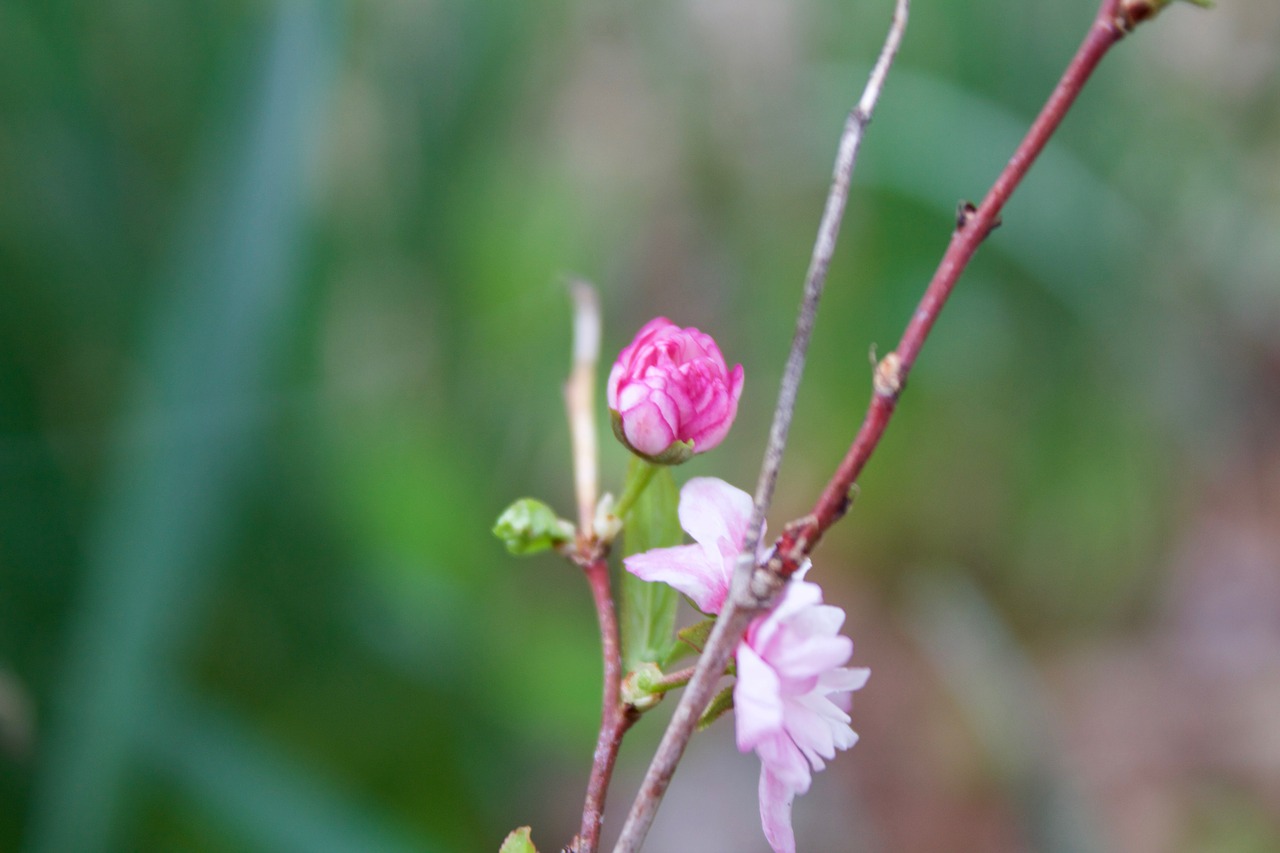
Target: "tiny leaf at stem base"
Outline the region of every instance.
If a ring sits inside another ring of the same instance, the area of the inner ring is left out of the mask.
[[[512,831],[506,838],[500,848],[499,853],[539,853],[531,840],[531,827],[525,826]]]
[[[670,654],[662,663],[664,668],[668,667],[677,662],[688,654],[701,652],[705,647],[715,623],[714,617],[709,617],[699,622],[681,629],[677,634],[679,642],[674,645]]]

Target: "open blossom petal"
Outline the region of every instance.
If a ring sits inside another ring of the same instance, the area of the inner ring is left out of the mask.
[[[795,792],[765,767],[762,768],[759,784],[759,798],[763,828],[766,839],[776,853],[795,853],[796,849],[792,819],[792,808]]]
[[[751,515],[752,499],[747,493],[717,478],[692,478],[681,490],[678,513],[683,529],[692,536],[697,544],[650,550],[624,559],[625,568],[645,581],[664,581],[689,597],[701,611],[711,614],[719,612],[728,593],[734,562]]]
[[[728,588],[721,559],[709,560],[704,548],[699,544],[656,549],[624,558],[624,565],[629,572],[645,581],[660,581],[668,584],[690,598],[698,608],[708,613],[717,612],[724,601]]]
[[[743,644],[737,652],[737,679],[734,696],[737,744],[740,751],[745,752],[752,750],[768,735],[781,730],[784,719],[784,711],[781,696],[781,681],[778,675],[750,646]]]
[[[748,493],[716,477],[690,478],[681,491],[678,513],[682,528],[707,550],[709,557],[717,556],[726,568],[726,582],[732,574],[733,564],[746,534],[754,503]]]

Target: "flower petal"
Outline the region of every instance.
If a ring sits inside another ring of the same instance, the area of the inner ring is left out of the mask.
[[[728,592],[728,582],[718,561],[708,560],[704,549],[699,545],[685,545],[668,548],[654,549],[624,558],[623,562],[626,569],[634,575],[645,581],[660,581],[668,584],[690,598],[701,611],[708,613],[718,613]]]
[[[753,505],[752,497],[747,493],[715,477],[697,477],[689,480],[682,488],[678,510],[681,525],[696,541],[713,554],[720,554],[726,564],[726,576],[731,576],[733,560],[739,551],[749,523]]]
[[[734,685],[734,705],[736,736],[738,749],[743,752],[754,749],[764,737],[782,731],[784,713],[778,677],[774,670],[744,642],[739,645],[737,656],[737,679]]]
[[[762,766],[758,792],[762,825],[765,836],[775,853],[795,853],[796,849],[792,819],[792,806],[795,793],[789,789],[764,766]]]
[[[871,670],[862,666],[857,668],[840,668],[824,674],[820,677],[819,683],[826,693],[853,691],[859,690],[867,683]]]
[[[812,778],[810,764],[795,743],[784,732],[766,737],[757,744],[755,751],[762,762],[775,776],[795,794],[803,794],[809,789]]]
[[[791,679],[797,680],[814,678],[847,662],[852,654],[853,648],[852,640],[842,635],[802,639],[793,632],[787,632],[789,642],[776,643],[777,649],[771,647],[767,656],[770,664]]]

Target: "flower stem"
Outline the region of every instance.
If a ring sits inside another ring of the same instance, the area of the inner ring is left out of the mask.
[[[690,667],[671,673],[663,674],[660,678],[642,681],[639,687],[646,693],[658,695],[664,694],[668,691],[686,686],[694,673],[695,667]]]
[[[617,518],[625,519],[637,500],[650,483],[660,467],[638,457],[632,457],[628,470],[623,493],[612,511]]]
[[[597,445],[592,396],[600,336],[598,303],[593,289],[584,282],[574,282],[571,289],[574,302],[574,347],[572,371],[565,387],[565,398],[570,428],[579,519],[578,536],[570,557],[583,568],[591,590],[600,629],[603,665],[601,722],[584,804],[580,832],[565,850],[575,853],[595,853],[598,846],[606,794],[623,736],[638,715],[620,701],[622,670],[618,625],[607,560],[608,543],[597,540],[593,525],[597,488]]]

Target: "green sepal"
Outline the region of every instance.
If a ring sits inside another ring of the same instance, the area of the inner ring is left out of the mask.
[[[634,671],[644,662],[659,663],[669,656],[674,646],[675,618],[680,595],[671,587],[661,582],[646,582],[623,570],[620,583],[621,637],[624,667],[627,672]],[[637,477],[652,476],[648,486],[638,495],[624,519],[624,555],[631,555],[657,548],[679,545],[684,541],[677,514],[679,495],[670,468],[660,468],[651,475],[645,470],[650,466],[640,459],[633,459],[628,469],[628,482]]]
[[[632,446],[626,437],[621,415],[617,410],[610,410],[610,414],[612,430],[619,441],[631,452],[642,459],[654,464],[667,466],[681,464],[689,459],[695,454],[693,441],[675,441],[659,454],[655,455],[650,455],[643,453]]]
[[[667,668],[687,655],[696,653],[700,654],[706,645],[716,621],[713,616],[679,630],[677,634],[678,641],[674,646],[670,654],[662,663],[663,667]]]
[[[506,838],[500,848],[499,853],[539,853],[531,840],[531,827],[525,826],[512,831]]]
[[[511,504],[498,518],[493,529],[493,534],[503,541],[510,553],[517,555],[526,555],[561,546],[571,542],[574,537],[574,527],[567,521],[559,518],[551,508],[543,502],[530,498],[522,498]]]

